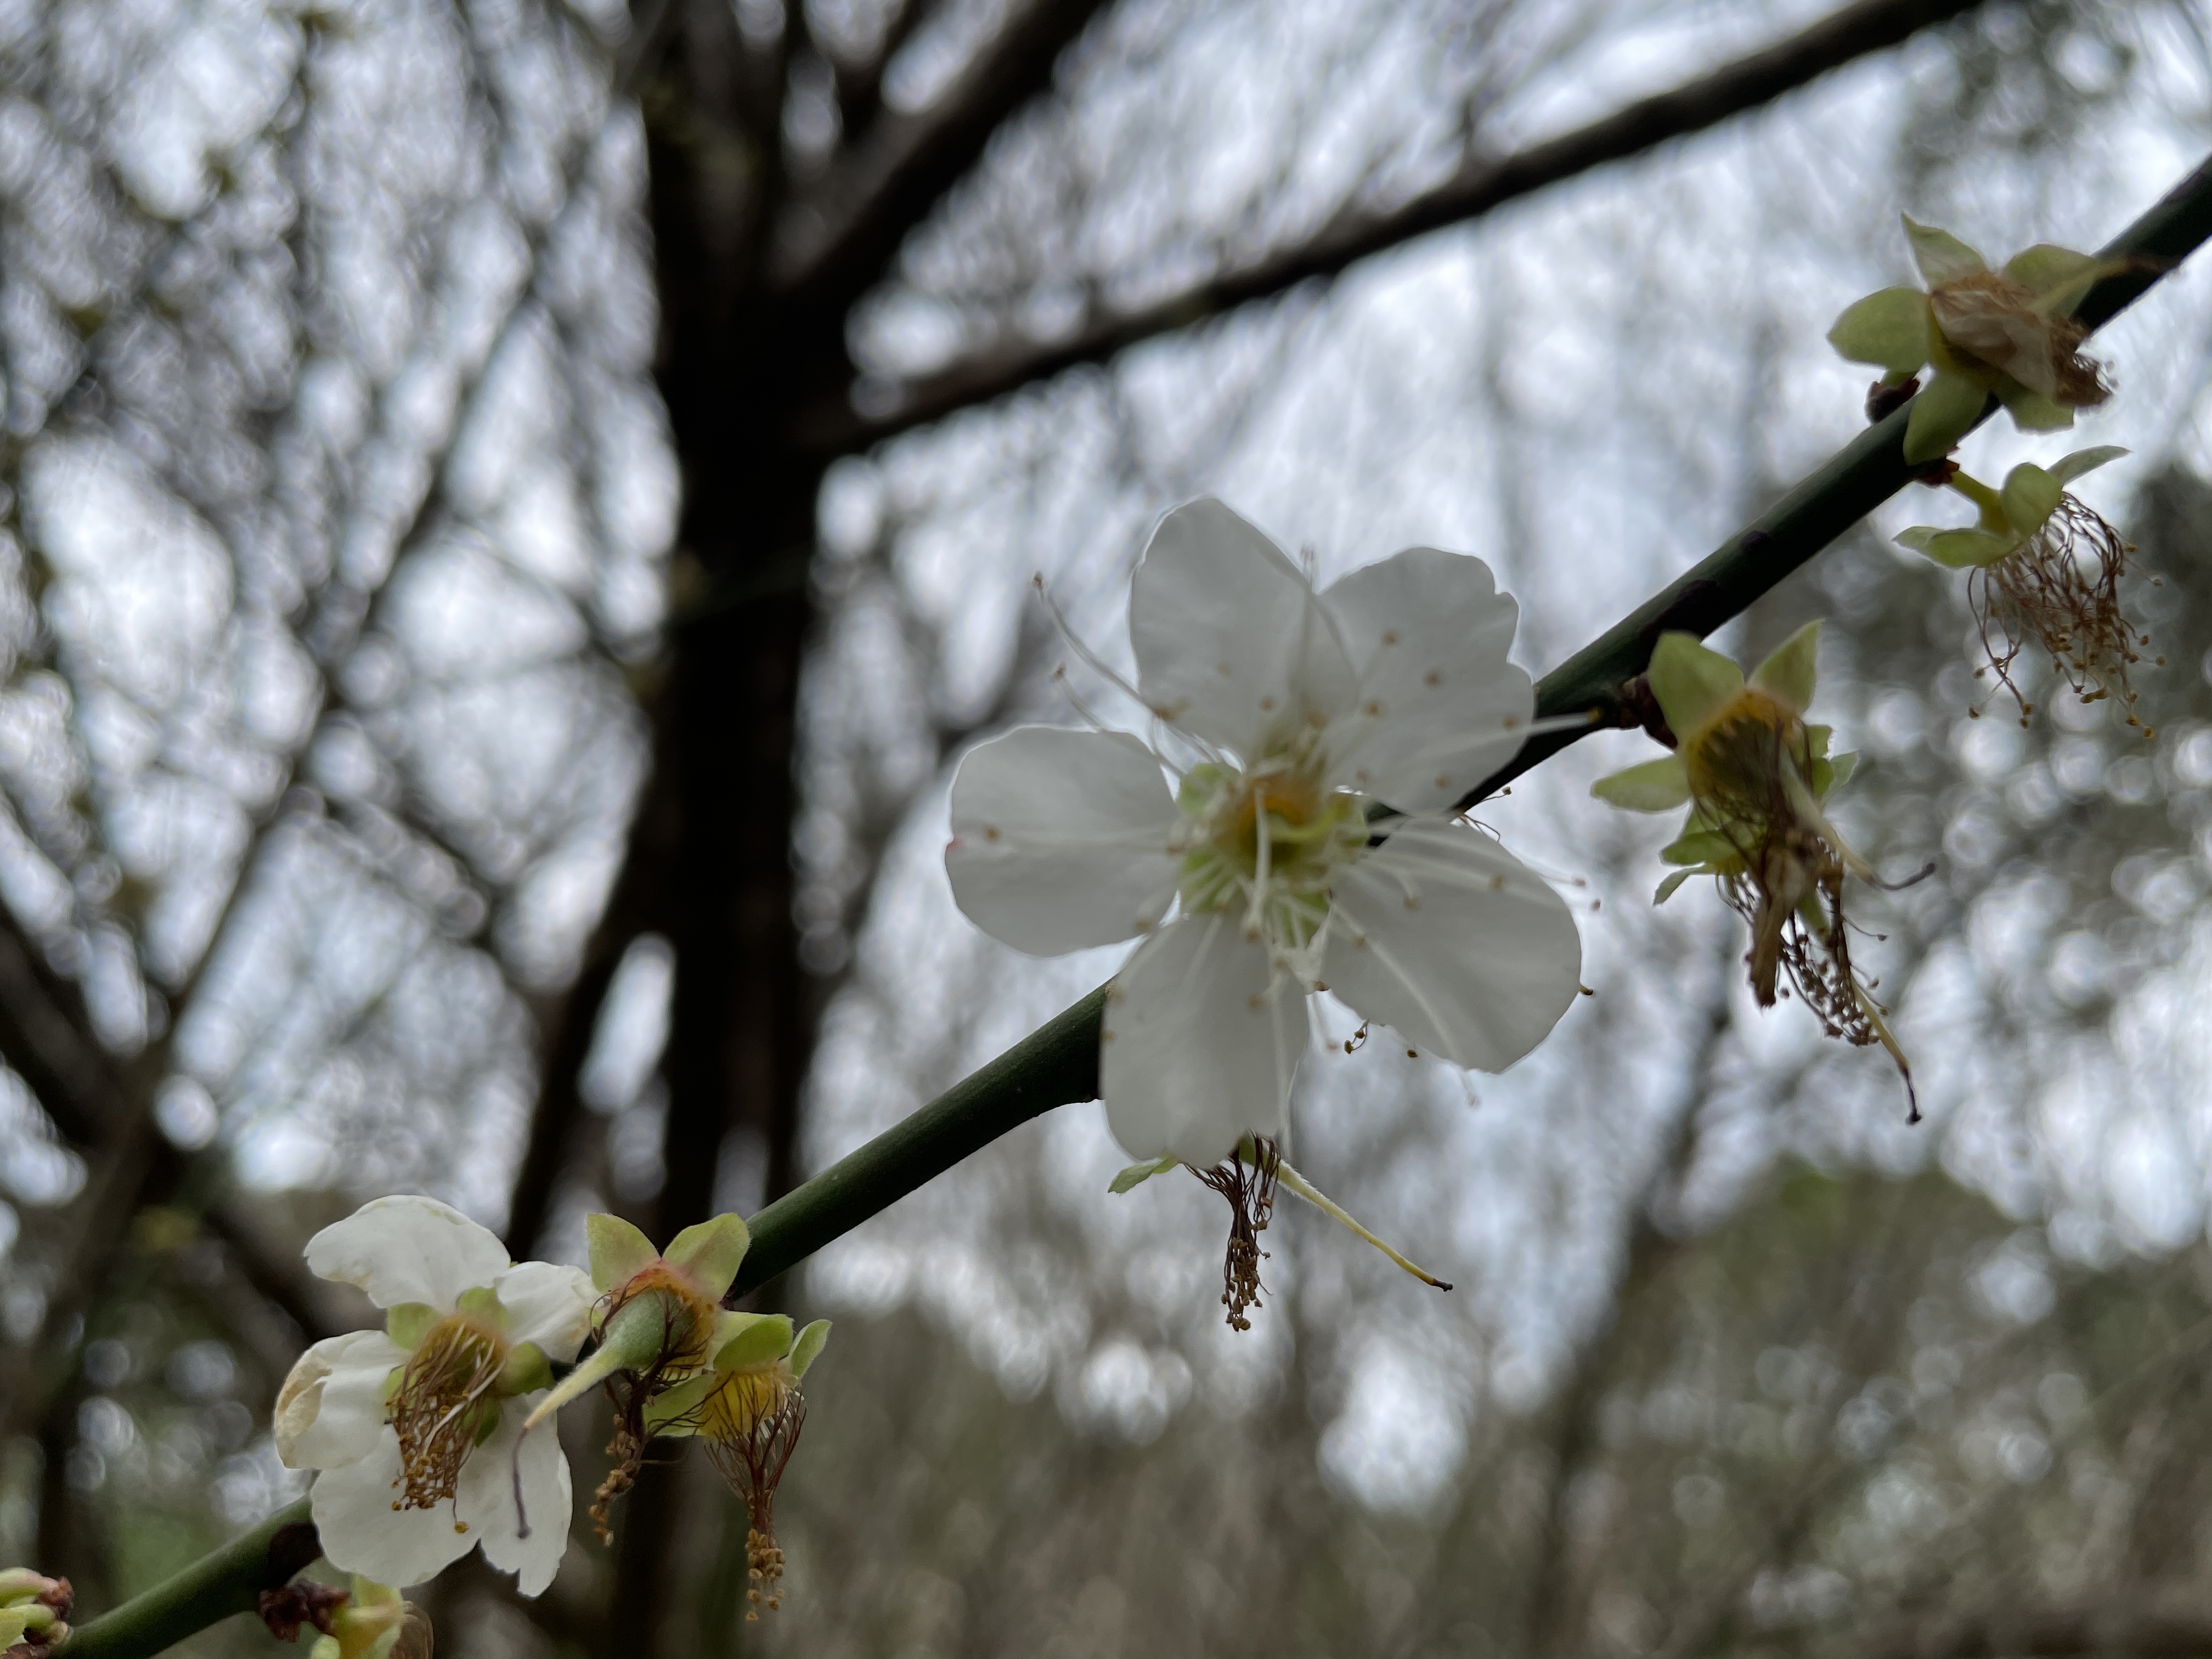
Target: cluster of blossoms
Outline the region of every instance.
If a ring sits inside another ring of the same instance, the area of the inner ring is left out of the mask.
[[[296,1362],[278,1397],[274,1433],[286,1466],[317,1471],[310,1502],[325,1557],[336,1565],[380,1584],[418,1584],[477,1547],[533,1596],[549,1586],[567,1548],[571,1507],[570,1472],[555,1432],[537,1431],[562,1407],[603,1386],[615,1401],[614,1465],[592,1511],[602,1540],[609,1537],[608,1505],[632,1481],[651,1438],[666,1434],[701,1437],[749,1510],[754,1600],[775,1606],[781,1566],[769,1515],[772,1496],[805,1417],[798,1384],[829,1334],[825,1321],[795,1334],[787,1317],[722,1309],[750,1243],[744,1221],[732,1214],[684,1230],[660,1253],[632,1225],[608,1215],[589,1218],[591,1272],[543,1262],[513,1263],[494,1234],[428,1197],[379,1199],[309,1240],[306,1260],[319,1276],[358,1286],[386,1314],[386,1327],[319,1341]],[[588,1338],[593,1351],[570,1364]]]
[[[1283,1190],[1322,1208],[1425,1282],[1449,1290],[1327,1200],[1283,1155],[1294,1078],[1313,1043],[1312,997],[1330,993],[1370,1025],[1461,1067],[1501,1072],[1542,1042],[1583,988],[1576,925],[1553,886],[1466,817],[1540,730],[1531,680],[1508,659],[1518,611],[1480,559],[1423,547],[1404,550],[1321,589],[1263,533],[1215,500],[1168,513],[1134,573],[1128,617],[1134,679],[1085,659],[1146,713],[1148,734],[1023,726],[970,750],[952,782],[947,872],[959,908],[1016,951],[1044,957],[1137,940],[1105,994],[1098,1072],[1109,1126],[1132,1158],[1114,1193],[1182,1167],[1231,1204],[1221,1302],[1238,1330],[1262,1295],[1261,1236]],[[777,1606],[784,1559],[773,1534],[772,1498],[806,1419],[801,1385],[830,1327],[724,1308],[750,1242],[732,1214],[683,1231],[663,1250],[617,1217],[588,1218],[589,1269],[514,1261],[490,1232],[427,1197],[374,1201],[308,1242],[313,1271],[360,1288],[386,1314],[384,1327],[319,1341],[299,1358],[276,1402],[274,1438],[285,1465],[316,1472],[310,1504],[324,1553],[351,1587],[296,1584],[263,1596],[262,1617],[285,1640],[315,1631],[312,1659],[429,1659],[428,1623],[390,1586],[421,1583],[477,1547],[533,1596],[551,1583],[569,1538],[571,1475],[550,1419],[595,1389],[612,1402],[611,1465],[590,1512],[600,1540],[654,1439],[696,1438],[747,1510],[750,1607]],[[1903,454],[1922,477],[1974,503],[1973,526],[1907,530],[1900,543],[1968,578],[1968,598],[1996,678],[2031,712],[2011,671],[2031,642],[2086,702],[2121,696],[2146,639],[2119,614],[2127,544],[2065,486],[2124,451],[2093,447],[1985,486],[1947,459],[1994,395],[2025,431],[2061,429],[2110,394],[2072,312],[2117,261],[2039,245],[1994,270],[1962,241],[1905,220],[1926,289],[1887,289],[1851,306],[1828,337],[1844,357],[1881,366],[1868,412],[1879,421],[1911,398]],[[1749,927],[1748,981],[1760,1006],[1794,994],[1835,1038],[1886,1049],[1912,1092],[1907,1058],[1850,952],[1845,882],[1884,883],[1838,830],[1829,805],[1856,765],[1812,722],[1818,624],[1808,624],[1749,673],[1683,631],[1659,635],[1644,675],[1618,691],[1669,753],[1597,781],[1597,798],[1638,812],[1686,811],[1655,902],[1704,874]],[[19,1570],[0,1573],[3,1659],[44,1659],[68,1634],[69,1584]],[[1547,723],[1585,729],[1596,712]]]
[[[1998,489],[1970,477],[1947,458],[1995,395],[2024,432],[2069,428],[2077,409],[2100,405],[2111,395],[2100,365],[2079,352],[2086,331],[2071,313],[2097,281],[2126,269],[2129,263],[2044,244],[2029,248],[1993,271],[1977,251],[1945,232],[1905,219],[1905,228],[1928,289],[1885,289],[1844,312],[1827,337],[1842,356],[1885,369],[1869,396],[1869,413],[1878,417],[1914,390],[1903,450],[1907,462],[1929,466],[1928,481],[1950,487],[1976,505],[1979,519],[1972,528],[1911,527],[1897,539],[1946,568],[1968,570],[1968,600],[1980,629],[1989,667],[2015,699],[2024,724],[2033,708],[2011,674],[2021,649],[2033,643],[2082,700],[2136,702],[2126,672],[2148,640],[2121,615],[2118,589],[2131,548],[2106,520],[2064,489],[2072,479],[2127,452],[2110,446],[2075,452],[2051,465],[2015,466]],[[1922,391],[1917,375],[1932,362],[1936,375]]]

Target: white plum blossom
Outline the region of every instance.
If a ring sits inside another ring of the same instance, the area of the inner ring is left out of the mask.
[[[1268,538],[1217,500],[1176,507],[1158,526],[1134,577],[1129,612],[1139,699],[1155,718],[1155,747],[1122,732],[1024,726],[969,753],[953,783],[947,869],[961,909],[1000,940],[1031,955],[1054,955],[1144,936],[1109,990],[1100,1065],[1112,1133],[1130,1153],[1209,1169],[1250,1137],[1279,1137],[1294,1071],[1310,1041],[1307,993],[1326,988],[1415,1048],[1473,1068],[1502,1071],[1542,1040],[1577,994],[1580,945],[1565,903],[1484,831],[1454,822],[1458,803],[1517,751],[1530,732],[1534,698],[1528,676],[1507,660],[1518,611],[1478,558],[1417,547],[1356,571],[1320,592]]]
[[[324,1553],[335,1566],[390,1585],[422,1583],[480,1544],[492,1565],[519,1575],[521,1593],[536,1596],[550,1583],[567,1545],[570,1474],[555,1435],[520,1437],[525,1415],[553,1381],[549,1362],[571,1360],[588,1332],[597,1292],[582,1270],[541,1262],[512,1263],[498,1237],[448,1206],[423,1196],[378,1199],[310,1239],[305,1259],[319,1276],[356,1285],[388,1314],[386,1326],[322,1340],[304,1352],[283,1386],[275,1413],[276,1446],[287,1467],[317,1470],[311,1505]],[[523,1532],[524,1510],[538,1522]]]

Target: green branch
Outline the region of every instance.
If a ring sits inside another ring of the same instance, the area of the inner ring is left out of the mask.
[[[752,1245],[732,1290],[732,1299],[758,1287],[1010,1130],[1056,1106],[1096,1097],[1103,988],[1090,994],[938,1098],[750,1218]],[[1674,629],[1709,635],[1825,549],[1915,477],[1903,459],[1904,409],[1865,431],[1753,524],[1537,684],[1538,714],[1617,714],[1621,686],[1644,668],[1659,633]],[[280,1586],[319,1553],[304,1499],[154,1589],[76,1629],[65,1645],[66,1659],[143,1659],[222,1619],[254,1610],[258,1591]],[[2139,263],[2094,289],[2075,313],[2094,327],[2106,323],[2212,235],[2212,161],[2209,161],[2101,252]],[[1474,797],[1491,793],[1598,726],[1534,739]]]
[[[1102,990],[1093,992],[936,1100],[750,1218],[752,1247],[732,1293],[741,1296],[872,1216],[1001,1133],[1056,1105],[1096,1097]],[[1759,519],[1538,683],[1536,712],[1540,718],[1595,710],[1610,720],[1625,683],[1643,672],[1660,632],[1678,629],[1705,636],[1741,613],[1915,477],[1901,451],[1909,404],[1867,429]],[[2209,161],[2100,252],[2138,263],[2093,289],[2075,313],[2094,327],[2108,321],[2212,235],[2212,161]],[[1471,805],[1601,726],[1532,738],[1512,762],[1468,797]]]
[[[234,1614],[256,1612],[259,1592],[280,1588],[320,1554],[319,1544],[307,1498],[301,1498],[228,1544],[113,1611],[75,1627],[63,1647],[71,1659],[143,1659]]]

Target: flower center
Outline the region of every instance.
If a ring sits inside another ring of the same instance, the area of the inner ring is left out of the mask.
[[[423,1336],[397,1376],[387,1406],[387,1419],[394,1427],[399,1442],[404,1492],[393,1509],[428,1509],[453,1499],[463,1461],[496,1426],[499,1411],[498,1383],[511,1346],[499,1333],[458,1313],[443,1319]]]
[[[1245,910],[1252,931],[1287,949],[1298,950],[1310,942],[1328,913],[1328,885],[1334,872],[1364,850],[1369,833],[1363,799],[1348,792],[1326,789],[1313,771],[1288,757],[1271,758],[1247,772],[1207,764],[1194,768],[1185,780],[1178,800],[1194,830],[1183,861],[1181,896],[1186,911],[1194,915]]]
[[[1781,773],[1784,765],[1796,765],[1802,774],[1810,760],[1802,720],[1785,704],[1758,686],[1746,684],[1701,727],[1681,738],[1680,750],[1694,798],[1717,816],[1761,820],[1790,814]]]

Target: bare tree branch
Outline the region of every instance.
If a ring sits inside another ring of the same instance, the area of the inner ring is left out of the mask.
[[[839,316],[878,278],[907,234],[975,162],[989,137],[1014,111],[1048,87],[1055,60],[1102,8],[1103,0],[1034,0],[934,105],[909,117],[885,112],[814,185],[789,200],[778,217],[768,257],[767,286],[775,295],[803,297],[811,311]]]
[[[1331,278],[1354,263],[1432,231],[1469,222],[1505,204],[1608,162],[1626,159],[1759,106],[1857,58],[1897,45],[1920,29],[1970,10],[1979,0],[1858,0],[1792,37],[1667,93],[1638,101],[1595,123],[1503,159],[1473,154],[1447,182],[1385,212],[1347,207],[1311,238],[1136,312],[1095,318],[1063,343],[1044,345],[1016,339],[906,389],[896,409],[865,416],[853,408],[849,384],[842,400],[811,410],[799,434],[803,445],[827,454],[849,452],[1075,366],[1103,361],[1140,341],[1192,325],[1237,306],[1275,295],[1304,281]]]

